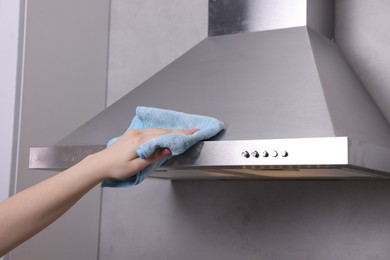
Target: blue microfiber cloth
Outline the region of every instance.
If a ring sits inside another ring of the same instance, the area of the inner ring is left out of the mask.
[[[137,107],[135,116],[126,132],[132,129],[165,128],[172,129],[184,129],[184,130],[196,128],[200,130],[191,135],[177,134],[168,134],[151,140],[139,146],[137,153],[140,158],[148,158],[157,148],[169,148],[171,152],[171,157],[182,153],[195,144],[203,140],[208,139],[215,135],[224,129],[224,124],[220,121],[214,118],[205,116],[188,114],[175,111],[149,107]],[[102,184],[103,187],[126,187],[136,185],[143,181],[146,177],[170,158],[168,157],[154,163],[131,177],[124,179],[111,179],[105,180]],[[112,145],[120,136],[110,140],[106,146]]]

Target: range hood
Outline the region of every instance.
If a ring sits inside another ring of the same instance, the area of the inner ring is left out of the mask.
[[[152,177],[176,179],[281,178],[386,178],[390,176],[390,128],[389,124],[332,40],[334,23],[334,2],[327,0],[298,1],[280,0],[237,1],[233,0],[209,0],[209,36],[179,58],[59,142],[53,147],[36,147],[30,149],[30,169],[65,169],[76,163],[89,154],[103,149],[108,140],[123,133],[127,128],[137,105],[157,107],[216,117],[225,123],[226,130],[211,140],[199,143],[185,153],[170,160],[154,173]]]

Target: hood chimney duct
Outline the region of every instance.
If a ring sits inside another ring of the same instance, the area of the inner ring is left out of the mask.
[[[208,35],[213,36],[249,32],[255,32],[296,27],[307,26],[313,29],[329,39],[333,39],[334,35],[335,5],[334,0],[298,0],[294,1],[286,0],[215,0],[209,0],[209,12]]]

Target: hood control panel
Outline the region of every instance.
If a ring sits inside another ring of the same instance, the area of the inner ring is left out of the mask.
[[[288,152],[284,150],[279,152],[277,150],[273,150],[269,152],[265,150],[264,149],[261,153],[261,157],[265,157],[263,158],[269,157],[270,154],[273,157],[277,157],[279,156],[284,157],[288,157]],[[242,157],[246,158],[255,157],[253,158],[258,158],[260,157],[260,153],[259,152],[255,150],[250,153],[247,151],[243,151],[241,154]]]
[[[255,166],[266,166],[270,168],[280,169],[281,167],[290,168],[290,169],[304,166],[313,167],[335,165],[339,166],[348,164],[348,137],[337,137],[331,138],[326,137],[322,138],[305,138],[283,139],[238,140],[220,141],[205,141],[191,149],[188,154],[180,155],[169,160],[164,167],[180,168],[179,163],[181,166],[204,167],[224,167],[234,167],[241,169],[245,168],[250,169]]]
[[[242,157],[249,158],[250,156],[249,152],[247,151],[243,151],[241,154]]]

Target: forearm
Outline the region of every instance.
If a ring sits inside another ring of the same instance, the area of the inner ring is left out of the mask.
[[[0,256],[4,254],[40,231],[53,222],[62,215],[84,195],[91,189],[104,179],[103,169],[100,167],[98,158],[94,155],[87,158],[77,165],[17,194],[0,204]]]
[[[81,162],[73,167],[13,196],[0,204],[0,256],[12,249],[37,233],[53,222],[63,214],[79,200],[86,193],[103,180],[107,178],[113,178],[120,179],[130,177],[154,162],[157,161],[170,154],[169,149],[158,149],[153,155],[148,158],[144,159],[139,158],[136,152],[137,148],[142,144],[156,137],[168,134],[193,134],[198,129],[184,130],[158,129],[150,129],[136,130],[134,129],[127,132],[110,147],[96,154],[89,156]]]

